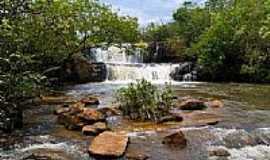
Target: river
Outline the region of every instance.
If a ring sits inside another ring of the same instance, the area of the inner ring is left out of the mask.
[[[94,95],[99,97],[101,103],[98,107],[111,107],[115,101],[115,93],[118,88],[127,86],[128,83],[133,82],[136,78],[145,78],[160,87],[164,87],[164,82],[170,83],[174,92],[177,97],[191,96],[197,98],[213,98],[223,100],[224,106],[217,112],[222,116],[222,120],[216,125],[197,125],[196,121],[188,123],[182,122],[159,125],[149,122],[140,123],[134,122],[123,122],[116,117],[109,120],[113,130],[122,130],[127,131],[130,139],[128,150],[137,150],[139,149],[149,156],[151,160],[225,160],[266,160],[270,158],[270,85],[243,84],[237,83],[217,83],[195,82],[175,82],[169,76],[170,71],[174,68],[174,64],[144,64],[137,61],[134,62],[134,58],[127,58],[130,60],[124,62],[118,59],[117,62],[102,60],[106,62],[110,70],[107,81],[102,83],[91,83],[69,86],[58,92],[62,95],[69,96],[75,99],[90,95]],[[89,137],[83,136],[81,132],[75,131],[69,131],[57,123],[57,118],[53,113],[57,105],[39,105],[27,107],[24,113],[24,128],[15,132],[10,135],[1,135],[0,140],[0,160],[47,160],[51,159],[64,160],[88,160],[94,159],[88,155],[87,149],[93,137]],[[166,131],[178,130],[179,128],[183,131],[188,141],[187,147],[184,149],[169,148],[160,142]],[[227,150],[231,155],[227,157],[208,156],[209,150],[215,148],[222,148]],[[125,54],[120,55],[127,59]]]

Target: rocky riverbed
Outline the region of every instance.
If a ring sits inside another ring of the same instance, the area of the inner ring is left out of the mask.
[[[224,159],[232,160],[239,159],[270,159],[270,129],[269,122],[270,108],[269,104],[270,86],[263,85],[233,84],[211,84],[205,83],[181,84],[177,84],[174,88],[177,95],[181,100],[177,105],[177,109],[172,112],[173,114],[182,115],[183,121],[170,121],[161,123],[143,122],[134,122],[112,113],[105,115],[106,121],[101,120],[87,125],[97,124],[95,129],[106,134],[97,139],[99,133],[91,134],[84,134],[82,131],[83,125],[79,130],[59,122],[59,115],[68,111],[64,109],[79,102],[89,105],[87,113],[91,111],[100,111],[101,108],[112,107],[113,98],[114,91],[122,85],[117,84],[99,83],[96,84],[88,84],[69,87],[60,92],[60,94],[43,97],[43,103],[36,106],[32,106],[24,112],[25,125],[24,129],[20,131],[16,131],[11,135],[7,135],[1,134],[0,143],[1,144],[0,155],[1,159],[13,160],[32,159],[44,160],[51,159],[69,160],[98,159],[105,159],[90,152],[94,153],[100,149],[98,145],[90,146],[106,140],[107,142],[111,141],[105,136],[113,134],[120,135],[120,148],[121,152],[117,152],[117,159],[148,159],[155,160],[166,159],[176,160],[181,159],[185,160]],[[105,121],[108,128],[100,130],[96,128],[103,127]],[[186,105],[192,105],[192,110],[188,109]],[[105,144],[101,149],[107,151]],[[97,97],[98,103],[96,99],[88,97]],[[62,113],[58,109],[62,107]],[[85,114],[79,115],[84,118]],[[202,104],[207,106],[201,108]],[[108,154],[111,149],[107,149]],[[86,127],[85,131],[90,129]],[[54,111],[58,111],[57,115]]]

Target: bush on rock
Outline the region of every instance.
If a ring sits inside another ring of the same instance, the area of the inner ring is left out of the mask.
[[[144,120],[142,121],[148,120],[157,121],[162,117],[167,116],[172,105],[172,103],[173,97],[171,88],[167,85],[166,86],[163,90],[160,90],[149,82],[144,79],[143,79],[134,83],[129,84],[127,88],[122,88],[118,90],[117,95],[117,99],[120,105],[120,109],[122,110],[124,115],[128,116],[130,119],[135,120]]]

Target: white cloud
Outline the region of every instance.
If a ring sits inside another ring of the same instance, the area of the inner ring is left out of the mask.
[[[173,12],[186,0],[155,0],[153,3],[153,0],[101,0],[101,1],[112,5],[113,9],[117,10],[120,9],[120,14],[133,16],[138,18],[140,25],[144,26],[150,23],[151,22],[157,22],[164,23],[168,22],[172,20],[172,16]]]

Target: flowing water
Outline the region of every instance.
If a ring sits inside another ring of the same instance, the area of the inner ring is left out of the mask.
[[[153,63],[149,64],[143,63],[143,55],[142,50],[138,49],[133,50],[132,54],[128,54],[127,49],[132,50],[128,46],[125,48],[120,48],[112,46],[105,50],[100,48],[96,48],[92,49],[91,56],[98,62],[103,62],[107,65],[108,73],[107,77],[107,81],[111,82],[120,83],[125,83],[132,82],[139,79],[143,78],[154,83],[175,82],[171,79],[170,74],[180,64],[171,64],[167,63],[159,64]]]
[[[128,132],[130,142],[127,151],[131,150],[141,151],[148,155],[151,160],[242,160],[270,160],[270,85],[241,84],[231,83],[218,84],[214,83],[186,82],[176,82],[171,80],[169,76],[170,71],[174,68],[174,64],[143,64],[139,56],[129,56],[116,48],[111,48],[110,53],[100,50],[96,52],[97,61],[105,62],[108,66],[109,72],[107,81],[102,83],[93,83],[70,86],[64,89],[61,93],[74,99],[78,99],[88,95],[97,95],[101,101],[100,107],[109,106],[113,105],[116,90],[137,79],[144,78],[163,88],[165,82],[171,82],[175,94],[180,97],[189,95],[194,97],[215,98],[222,100],[224,103],[224,107],[215,112],[222,115],[222,121],[216,125],[212,126],[206,126],[198,125],[196,121],[187,124],[182,122],[159,125],[148,122],[144,123],[132,122],[126,121],[118,117],[114,117],[109,120],[110,124],[114,130],[124,130]],[[24,114],[24,127],[21,131],[16,131],[11,135],[0,135],[0,160],[45,160],[49,159],[66,160],[88,160],[94,159],[88,155],[87,149],[93,137],[87,137],[76,131],[69,131],[57,123],[57,117],[52,113],[57,105],[40,105],[28,107]],[[168,133],[178,129],[182,130],[187,138],[188,142],[186,149],[171,148],[161,143],[162,137]],[[208,157],[208,150],[218,148],[225,149],[230,153],[230,157]],[[120,159],[127,159],[123,157]]]

